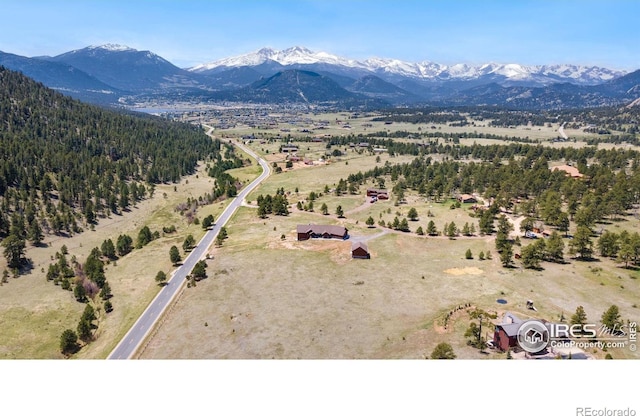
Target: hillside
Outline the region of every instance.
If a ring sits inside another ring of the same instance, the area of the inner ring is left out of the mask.
[[[344,107],[359,106],[384,106],[389,104],[377,99],[372,99],[362,95],[350,92],[343,88],[335,81],[328,77],[314,72],[299,70],[288,70],[277,73],[270,77],[261,79],[244,88],[216,93],[211,95],[211,99],[222,99],[230,101],[238,101],[259,103],[326,104]]]
[[[181,69],[159,56],[149,51],[140,51],[120,45],[104,45],[100,46],[93,46],[68,52],[48,59],[54,62],[64,63],[79,69],[105,83],[121,90],[135,93],[155,91],[170,88],[197,88],[204,87],[202,84],[203,78],[198,75]]]
[[[13,70],[21,72],[25,75],[44,84],[53,89],[70,96],[85,101],[103,104],[111,104],[116,102],[121,91],[72,66],[59,62],[53,62],[46,60],[25,57],[0,51],[0,65]]]
[[[29,58],[0,52],[0,65],[19,71],[56,90],[88,102],[122,106],[143,106],[174,101],[181,102],[228,102],[275,105],[285,104],[330,106],[334,108],[375,108],[398,105],[433,105],[440,106],[493,105],[518,109],[569,109],[627,104],[640,97],[636,73],[591,66],[569,65],[533,65],[487,63],[478,65],[460,64],[447,66],[428,61],[415,63],[392,59],[373,58],[360,61],[297,47],[280,51],[264,48],[254,53],[223,59],[184,70],[151,51],[140,51],[126,46],[107,44],[70,51],[54,57],[39,57]]]
[[[199,160],[214,158],[220,155],[221,143],[212,141],[198,127],[153,118],[117,113],[79,102],[47,88],[19,73],[0,67],[0,204],[2,208],[0,216],[0,237],[12,234],[36,244],[47,234],[68,235],[78,232],[96,222],[101,217],[126,210],[152,193],[154,184],[176,181],[182,176],[193,172]]]

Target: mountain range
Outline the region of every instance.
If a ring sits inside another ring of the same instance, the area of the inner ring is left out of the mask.
[[[507,107],[537,109],[582,107],[624,104],[640,99],[640,70],[632,73],[593,66],[565,65],[527,65],[490,63],[479,65],[459,64],[450,66],[426,61],[414,63],[392,59],[373,58],[361,61],[341,57],[324,52],[314,52],[303,47],[293,47],[281,51],[265,48],[252,53],[222,59],[188,68],[179,68],[151,51],[139,51],[125,46],[108,44],[75,50],[52,57],[26,57],[0,52],[0,65],[18,71],[48,86],[85,101],[111,105],[173,100],[209,102],[226,101],[273,104],[327,105],[346,108],[409,105],[497,105]]]
[[[474,66],[466,64],[458,64],[449,66],[427,61],[414,63],[393,59],[373,58],[361,61],[341,57],[323,52],[314,52],[306,48],[297,46],[280,51],[266,48],[248,54],[219,60],[189,68],[189,71],[203,74],[220,72],[232,68],[251,67],[269,71],[286,69],[306,69],[320,71],[329,71],[339,74],[359,77],[373,74],[383,77],[404,77],[422,80],[436,81],[471,80],[487,77],[512,83],[522,82],[530,85],[539,86],[560,82],[570,82],[581,85],[594,85],[624,75],[625,72],[592,66],[564,65],[547,65],[527,66],[516,64],[502,64],[490,63]]]

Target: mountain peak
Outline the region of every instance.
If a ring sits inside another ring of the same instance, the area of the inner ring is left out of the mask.
[[[238,67],[250,67],[259,66],[267,62],[276,63],[283,67],[308,68],[325,71],[329,67],[337,68],[343,73],[356,70],[361,77],[364,73],[377,74],[384,77],[406,77],[424,81],[460,80],[465,81],[478,79],[482,77],[492,77],[500,82],[507,82],[527,83],[533,85],[548,85],[553,83],[569,81],[576,84],[593,85],[624,75],[625,71],[575,65],[523,65],[516,63],[501,64],[493,62],[477,65],[465,64],[445,65],[427,61],[419,62],[409,62],[397,59],[371,58],[361,61],[338,56],[325,52],[315,52],[303,46],[294,46],[283,50],[276,50],[269,48],[263,48],[255,52],[202,64],[189,69],[194,72],[218,71]]]
[[[93,45],[88,47],[87,49],[100,49],[109,51],[113,52],[134,51],[136,50],[125,45],[106,43],[108,44],[98,45]]]

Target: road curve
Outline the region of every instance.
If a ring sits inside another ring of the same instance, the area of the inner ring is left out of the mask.
[[[564,138],[562,139],[568,140],[568,137],[564,131],[564,127],[566,123],[567,122],[563,122],[563,123],[558,129],[558,133]]]
[[[258,161],[263,170],[261,175],[244,188],[231,202],[216,221],[214,226],[208,231],[184,261],[182,265],[175,270],[167,284],[163,287],[127,333],[106,359],[130,359],[142,344],[166,309],[183,289],[186,283],[186,277],[198,261],[205,257],[207,249],[213,242],[220,230],[228,221],[248,194],[257,187],[259,183],[269,176],[270,170],[268,163],[242,144],[235,143],[245,152]],[[209,126],[204,126],[209,128],[209,134],[212,130]]]

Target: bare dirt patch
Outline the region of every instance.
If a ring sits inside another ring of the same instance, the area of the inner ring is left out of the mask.
[[[444,270],[444,274],[445,273],[458,276],[467,275],[480,275],[484,273],[480,268],[476,267],[464,267],[462,268],[452,268]]]

